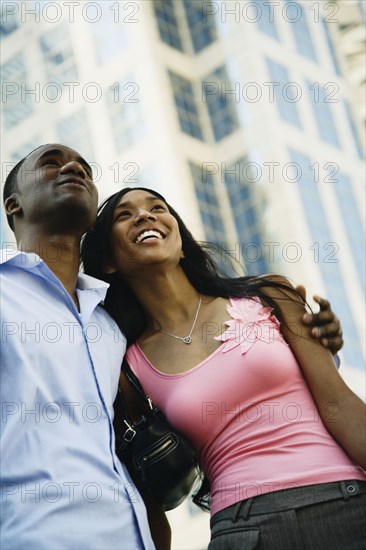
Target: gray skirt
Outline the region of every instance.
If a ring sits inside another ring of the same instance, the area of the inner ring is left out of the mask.
[[[314,485],[273,492],[244,500],[222,510],[211,518],[211,540],[207,550],[324,550],[328,548],[332,550],[366,550],[366,481],[343,481]]]

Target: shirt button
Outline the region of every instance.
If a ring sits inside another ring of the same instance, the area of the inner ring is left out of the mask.
[[[346,489],[349,494],[354,494],[356,492],[356,488],[355,486],[350,484],[351,485],[347,485]]]

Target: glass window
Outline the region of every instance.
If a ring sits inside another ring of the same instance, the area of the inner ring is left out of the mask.
[[[197,0],[184,0],[184,4],[189,30],[194,50],[197,54],[199,52],[216,40],[217,34],[214,16],[212,13],[208,13],[204,10],[202,2],[197,2]]]
[[[225,239],[225,232],[218,200],[217,193],[215,187],[215,181],[212,174],[203,174],[202,166],[190,162],[189,164],[200,211],[201,217],[205,232],[205,236],[207,241],[221,244]]]
[[[118,87],[114,86],[113,94],[107,92],[107,104],[113,133],[116,145],[116,151],[121,152],[141,141],[146,134],[146,129],[139,97],[138,92],[139,88],[133,75],[131,75],[125,79],[118,82]],[[123,94],[123,99],[119,98],[120,94]]]
[[[172,0],[154,0],[154,9],[161,40],[172,47],[183,52],[183,48],[177,17],[175,12],[177,3]]]
[[[203,140],[203,136],[199,114],[197,106],[197,100],[192,83],[188,80],[170,71],[169,72],[170,79],[173,91],[174,99],[178,114],[181,130],[185,133],[190,135],[198,139]]]
[[[333,105],[328,102],[328,95],[326,93],[325,88],[322,84],[318,85],[319,94],[314,94],[314,83],[307,81],[307,88],[319,134],[322,140],[339,148],[341,147],[339,138],[333,116],[330,105]]]
[[[85,109],[82,108],[71,115],[59,121],[57,127],[60,143],[64,144],[76,150],[90,163],[94,157],[92,145],[90,137],[89,123],[87,117]]]
[[[15,31],[18,27],[18,23],[16,18],[15,13],[9,13],[7,9],[7,4],[13,5],[11,11],[15,6],[15,2],[3,2],[0,8],[1,12],[0,13],[0,39],[5,38]]]
[[[207,105],[214,137],[217,142],[234,132],[239,126],[238,116],[237,115],[235,101],[231,92],[232,86],[229,80],[226,67],[222,66],[207,76],[202,83],[202,89],[204,101]]]
[[[70,34],[67,24],[65,23],[56,27],[51,31],[43,35],[40,39],[40,44],[45,62],[47,78],[51,82],[55,82],[61,85],[65,82],[74,82],[78,77],[78,73],[74,57]]]
[[[299,53],[311,60],[317,62],[317,56],[313,44],[310,30],[308,25],[306,13],[302,6],[297,2],[289,0],[285,0],[285,18],[289,23],[291,25],[297,49]]]
[[[211,174],[203,174],[202,165],[198,165],[190,162],[190,168],[200,212],[201,219],[205,235],[205,240],[216,245],[215,251],[211,256],[214,262],[220,271],[227,276],[232,277],[236,275],[229,249],[226,242],[226,234],[219,202],[215,185],[215,177]]]
[[[118,19],[115,20],[115,15],[109,5],[109,9],[103,10],[103,14],[100,20],[91,24],[91,29],[95,53],[98,63],[104,64],[115,57],[121,54],[121,50],[127,46],[128,42],[127,28],[130,25],[122,25]]]
[[[319,258],[318,266],[325,286],[327,298],[332,302],[332,306],[341,319],[346,343],[343,352],[347,363],[354,367],[363,369],[363,354],[357,336],[357,332],[352,314],[347,301],[347,293],[338,262],[329,257],[330,248],[323,257]],[[292,162],[296,162],[301,168],[301,179],[297,184],[301,198],[311,237],[314,243],[318,243],[321,251],[323,246],[334,241],[326,219],[321,197],[319,192],[318,185],[314,180],[314,173],[310,168],[313,164],[310,158],[300,152],[289,148],[289,155]],[[349,188],[346,179],[342,175],[339,181],[343,181],[336,190],[337,202],[347,200],[347,205],[344,212],[347,216],[347,221],[354,216],[352,200],[347,199]]]
[[[231,207],[236,230],[240,240],[241,257],[242,257],[247,275],[256,275],[266,273],[270,271],[268,262],[263,254],[262,240],[261,236],[262,230],[257,211],[256,197],[253,192],[253,183],[246,180],[247,168],[248,160],[246,156],[238,160],[225,170],[224,179]]]
[[[349,243],[354,259],[354,264],[359,276],[359,280],[361,287],[365,290],[365,265],[362,259],[365,253],[365,237],[364,226],[362,222],[358,206],[350,180],[344,173],[338,171],[336,175],[337,182],[333,184],[337,201]]]
[[[26,94],[27,90],[35,89],[34,84],[28,86],[26,81],[27,75],[23,53],[19,53],[1,66],[3,97],[3,117],[5,129],[9,129],[17,125],[31,114],[34,109],[35,96],[31,93]]]
[[[341,75],[340,70],[336,52],[334,46],[332,38],[330,32],[328,24],[323,18],[322,20],[322,24],[328,48],[332,61],[334,69],[337,75]]]
[[[292,87],[288,72],[285,66],[267,58],[266,61],[270,79],[273,87],[274,100],[276,104],[281,118],[285,121],[301,129],[302,127],[295,99],[297,91]]]
[[[350,105],[348,101],[349,100],[344,100],[344,102],[343,102],[346,115],[349,125],[353,140],[355,148],[357,154],[360,159],[364,159],[364,151],[362,146],[361,145],[355,124],[353,116]]]
[[[279,40],[279,36],[275,22],[275,6],[271,6],[271,2],[268,0],[257,0],[253,3],[258,5],[258,9],[260,9],[257,21],[257,24],[260,31],[277,40]]]
[[[359,4],[362,17],[364,24],[366,24],[366,4],[365,0],[359,0]]]

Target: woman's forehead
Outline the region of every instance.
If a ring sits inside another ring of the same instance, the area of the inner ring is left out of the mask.
[[[156,195],[152,192],[139,189],[132,189],[126,193],[121,195],[117,202],[117,206],[132,206],[137,203],[144,202],[153,202],[157,200],[162,200],[160,201],[166,202],[160,196]]]

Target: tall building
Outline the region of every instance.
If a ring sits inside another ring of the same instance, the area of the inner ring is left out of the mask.
[[[352,93],[355,99],[355,106],[357,110],[357,114],[362,120],[364,127],[366,123],[366,104],[365,100],[366,92],[365,67],[366,63],[366,0],[349,0],[337,3],[337,18],[339,21],[333,30],[333,40],[337,43],[346,65],[345,75],[348,81],[353,88]],[[363,145],[365,145],[365,131],[363,134]]]
[[[365,167],[362,104],[354,81],[363,82],[357,65],[357,78],[348,58],[350,45],[343,27],[348,7],[352,2],[353,41],[359,46],[364,27],[364,2],[246,1],[148,0],[109,2],[3,2],[1,26],[2,110],[2,181],[12,165],[39,144],[57,141],[78,149],[93,165],[101,199],[122,187],[146,186],[156,188],[176,207],[197,238],[217,242],[217,261],[230,273],[229,252],[244,266],[247,274],[279,272],[308,287],[308,297],[316,292],[328,297],[342,321],[345,339],[341,371],[354,390],[365,398],[364,300],[365,296],[364,179]],[[177,527],[173,548],[204,548],[207,540],[207,522],[187,504],[170,517]],[[12,239],[4,227],[4,242]]]

